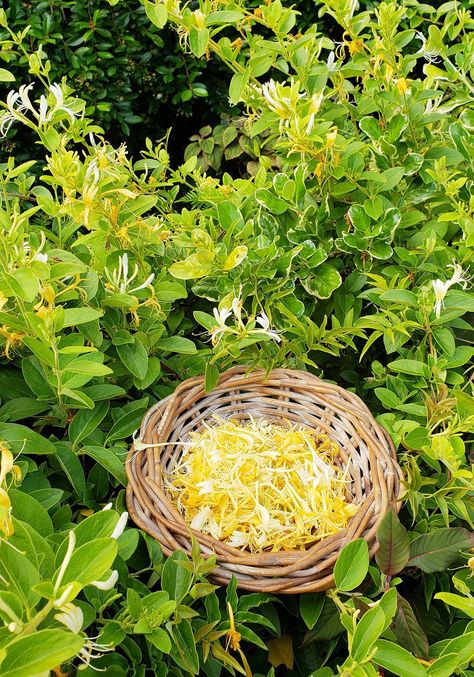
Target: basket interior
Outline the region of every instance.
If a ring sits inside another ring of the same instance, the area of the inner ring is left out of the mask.
[[[299,391],[292,391],[289,387],[283,390],[260,384],[254,388],[248,387],[223,393],[204,394],[190,407],[183,402],[166,436],[167,445],[162,452],[160,462],[163,473],[171,472],[174,464],[181,454],[182,446],[174,443],[186,441],[192,431],[199,430],[204,422],[210,420],[214,414],[224,418],[233,418],[244,420],[250,417],[282,422],[287,421],[300,424],[319,433],[325,433],[340,447],[340,455],[335,461],[341,468],[347,471],[347,484],[348,500],[359,503],[369,494],[372,488],[371,476],[372,472],[371,463],[377,462],[371,453],[369,441],[364,439],[365,435],[361,426],[356,428],[353,417],[344,414],[344,401],[336,397],[332,403],[326,394],[323,400],[314,393],[309,394]],[[370,434],[369,424],[364,432]]]

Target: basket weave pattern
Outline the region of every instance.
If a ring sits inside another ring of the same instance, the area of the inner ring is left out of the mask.
[[[183,381],[175,392],[152,407],[145,416],[140,431],[140,444],[131,448],[126,465],[128,478],[127,503],[131,517],[142,529],[158,541],[167,555],[178,549],[191,552],[191,535],[199,541],[202,555],[217,554],[217,564],[211,577],[216,583],[227,584],[234,574],[240,587],[244,590],[274,592],[286,594],[326,590],[333,585],[332,570],[341,548],[351,540],[362,537],[367,541],[371,556],[376,552],[376,529],[390,505],[398,510],[402,473],[397,463],[394,447],[387,433],[378,425],[361,399],[355,395],[306,372],[278,369],[266,376],[262,370],[247,374],[244,367],[233,367],[221,376],[219,383],[211,393],[205,393],[202,376]],[[305,550],[255,553],[231,547],[205,534],[191,530],[172,503],[163,485],[162,472],[168,472],[182,452],[182,446],[176,443],[187,438],[190,432],[199,429],[213,414],[247,420],[249,415],[277,421],[291,421],[328,435],[341,447],[340,463],[342,467],[348,466],[348,492],[360,507],[345,529],[337,534],[324,538]]]

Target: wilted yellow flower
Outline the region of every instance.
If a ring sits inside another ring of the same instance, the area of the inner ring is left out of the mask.
[[[11,331],[7,325],[3,325],[0,329],[0,336],[3,336],[6,340],[4,347],[4,354],[7,359],[11,359],[10,351],[18,345],[23,340],[24,334],[19,332]]]
[[[4,537],[7,538],[11,536],[14,532],[14,528],[11,514],[12,510],[10,499],[7,493],[4,489],[0,487],[0,532],[3,532]]]
[[[408,90],[409,89],[408,80],[402,77],[397,79],[396,84],[397,89],[400,95],[404,95]]]

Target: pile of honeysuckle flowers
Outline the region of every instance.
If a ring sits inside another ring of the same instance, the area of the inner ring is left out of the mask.
[[[205,423],[201,430],[191,433],[173,467],[164,477],[165,486],[174,503],[192,529],[207,534],[231,546],[256,552],[300,549],[345,528],[350,518],[357,510],[357,506],[349,501],[347,472],[338,465],[340,450],[337,444],[326,435],[301,426],[284,422],[276,424],[262,419],[251,419],[243,422],[235,419],[227,420],[216,417],[212,421]]]

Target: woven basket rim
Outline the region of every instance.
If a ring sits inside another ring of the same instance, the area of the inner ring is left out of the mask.
[[[217,555],[217,565],[210,577],[219,584],[227,584],[234,574],[241,589],[286,593],[325,590],[333,584],[332,568],[342,547],[351,540],[361,537],[367,541],[371,557],[375,553],[377,546],[375,535],[377,527],[389,507],[400,510],[403,475],[397,461],[394,445],[389,435],[374,419],[364,402],[356,395],[336,384],[323,380],[309,372],[280,368],[268,372],[262,369],[249,370],[244,366],[236,366],[222,373],[218,383],[210,393],[204,393],[204,376],[189,378],[179,384],[174,392],[155,404],[146,412],[140,428],[139,439],[130,449],[126,464],[128,483],[126,495],[129,512],[136,524],[159,542],[166,556],[178,549],[190,553],[193,536],[199,543],[203,557]],[[214,412],[209,406],[224,405],[243,414],[244,400],[274,412],[309,420],[320,429],[328,428],[344,440],[345,452],[351,460],[352,482],[361,499],[358,511],[345,529],[336,534],[317,541],[303,550],[255,553],[235,548],[190,528],[172,504],[161,483],[162,464],[173,451],[173,445],[186,428],[193,429]],[[167,441],[167,446],[155,446]]]

